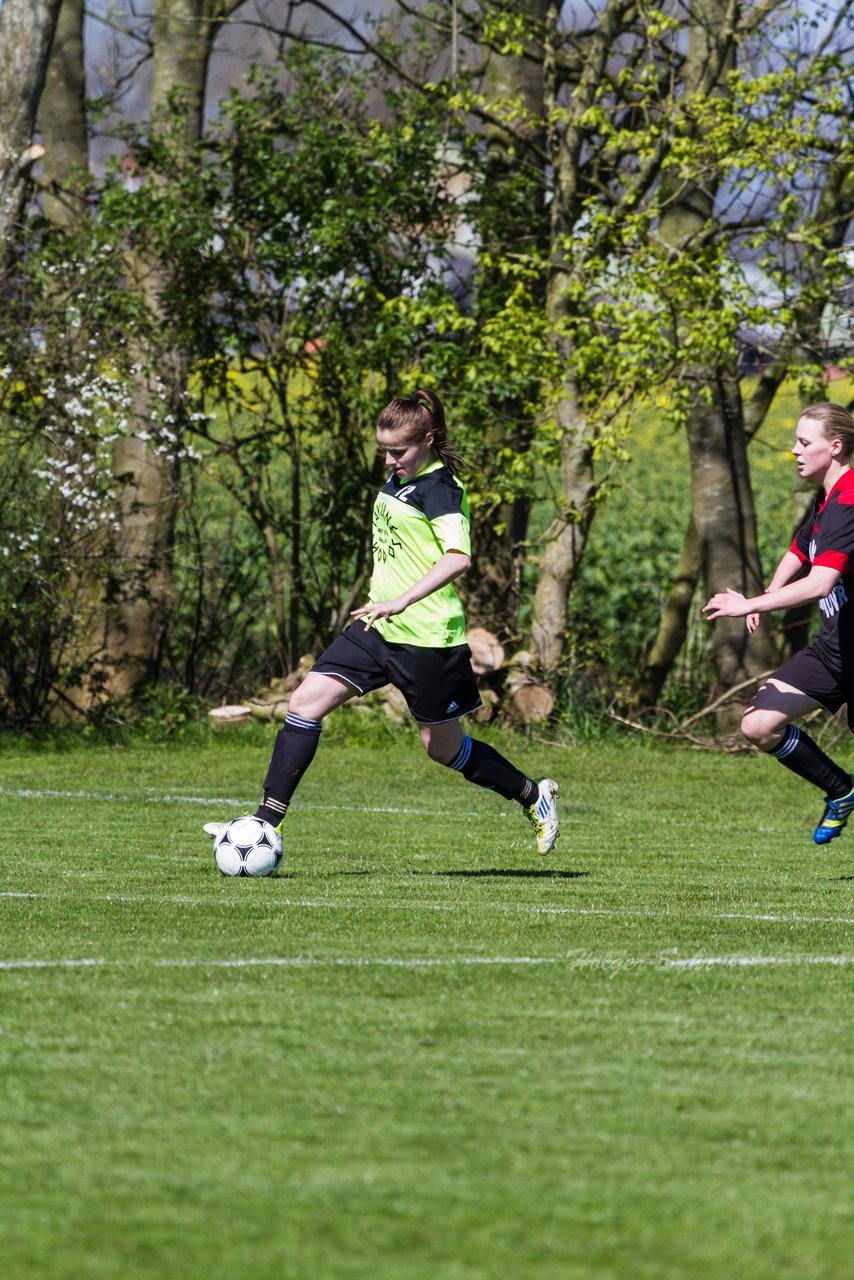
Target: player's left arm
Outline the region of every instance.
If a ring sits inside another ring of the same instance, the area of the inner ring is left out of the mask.
[[[471,567],[471,556],[465,551],[451,549],[446,551],[428,571],[402,594],[394,599],[370,603],[353,610],[351,616],[365,620],[367,630],[377,618],[389,617],[401,613],[412,604],[423,599],[464,574]]]

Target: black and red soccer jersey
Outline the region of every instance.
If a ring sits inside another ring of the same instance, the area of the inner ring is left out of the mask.
[[[849,469],[837,481],[827,495],[819,491],[806,518],[798,530],[790,548],[804,565],[829,567],[838,570],[841,577],[830,593],[818,602],[822,615],[821,629],[812,644],[816,651],[834,664],[854,662],[854,469]]]

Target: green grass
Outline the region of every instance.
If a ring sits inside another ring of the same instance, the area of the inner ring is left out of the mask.
[[[587,1277],[783,1280],[848,1274],[854,1238],[850,988],[854,835],[819,853],[809,842],[821,799],[772,762],[614,744],[571,750],[514,742],[512,753],[527,769],[552,771],[562,783],[562,836],[555,856],[540,860],[516,808],[430,764],[403,734],[386,750],[329,737],[287,820],[285,873],[273,881],[228,881],[216,875],[200,823],[253,804],[267,749],[234,735],[205,744],[35,751],[7,746],[0,755],[3,838],[0,961],[0,1226],[4,1275],[16,1280],[158,1277],[313,1280],[574,1280]]]

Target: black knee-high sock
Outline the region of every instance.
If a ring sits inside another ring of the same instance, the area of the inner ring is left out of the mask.
[[[464,736],[461,748],[454,760],[449,763],[449,767],[459,772],[470,782],[495,791],[507,800],[514,800],[525,806],[531,805],[538,795],[537,784],[520,771],[496,750],[484,742]]]
[[[779,746],[770,752],[781,764],[822,790],[831,798],[838,799],[848,794],[852,788],[851,776],[827,756],[811,738],[808,734],[798,727],[790,724]]]
[[[264,799],[254,815],[275,825],[280,822],[302,777],[314,758],[322,729],[321,721],[304,718],[289,712],[286,717],[285,727],[278,732],[264,783]]]

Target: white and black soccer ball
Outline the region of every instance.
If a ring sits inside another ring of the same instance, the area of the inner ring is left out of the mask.
[[[262,877],[275,875],[282,861],[283,847],[281,835],[268,823],[253,816],[237,818],[230,822],[214,841],[214,860],[219,871],[226,876],[239,876]]]

